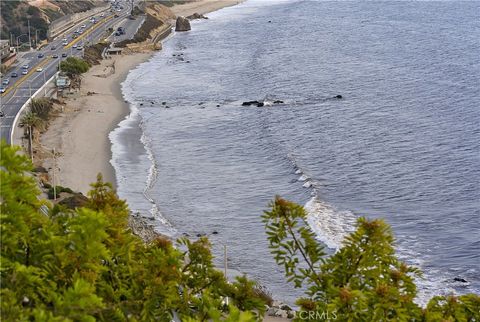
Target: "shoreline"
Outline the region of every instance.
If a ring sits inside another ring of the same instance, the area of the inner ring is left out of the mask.
[[[157,51],[151,51],[114,56],[110,59],[102,60],[99,65],[94,65],[83,77],[81,92],[71,95],[65,99],[64,110],[59,116],[52,121],[48,129],[40,137],[42,148],[47,149],[55,148],[58,154],[56,167],[57,173],[56,185],[67,187],[85,194],[90,190],[90,184],[96,181],[97,174],[102,173],[104,181],[112,183],[116,190],[117,184],[117,175],[111,162],[112,158],[112,143],[109,137],[111,132],[118,128],[120,122],[129,116],[131,112],[128,102],[124,99],[121,86],[127,77],[129,72],[152,57]],[[201,0],[190,3],[175,5],[169,9],[177,16],[187,16],[194,13],[205,14],[241,3],[244,0]],[[53,167],[53,160],[46,157],[43,161],[43,166],[48,169]],[[112,73],[111,63],[115,63],[114,73]]]
[[[55,147],[60,155],[57,159],[58,178],[56,184],[67,187],[85,194],[90,190],[90,184],[95,182],[97,173],[102,173],[104,180],[116,186],[115,173],[114,169],[110,162],[112,156],[111,143],[108,136],[130,112],[128,104],[123,98],[121,84],[125,79],[130,71],[140,64],[146,61],[152,56],[153,52],[124,55],[107,60],[103,60],[99,65],[93,66],[83,79],[81,93],[75,93],[66,99],[64,112],[52,121],[47,131],[41,135],[41,145],[50,148]],[[46,159],[44,163],[45,168],[53,167],[52,160]],[[112,66],[115,62],[115,73],[111,74]]]

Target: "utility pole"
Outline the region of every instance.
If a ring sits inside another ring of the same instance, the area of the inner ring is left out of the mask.
[[[38,31],[39,30],[35,29],[35,45],[37,49],[38,47]]]
[[[53,187],[54,197],[54,201],[56,201],[56,182],[55,178],[56,162],[56,157],[55,148],[53,148],[53,162],[54,160],[53,169]]]
[[[28,18],[28,28],[29,44],[30,50],[32,50],[31,34],[30,31],[30,21]]]
[[[32,132],[33,128],[31,124],[29,127],[29,136],[30,148],[30,152],[32,164],[33,164],[33,147],[32,136]]]
[[[228,245],[224,244],[224,272],[226,281],[228,282],[227,273],[227,246]],[[229,305],[229,300],[227,295],[226,300],[226,304]]]

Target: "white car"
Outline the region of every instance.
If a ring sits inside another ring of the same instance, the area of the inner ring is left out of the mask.
[[[81,27],[82,28],[86,28],[86,24],[82,24]]]
[[[79,45],[77,48],[78,51],[83,50],[83,46]]]
[[[27,75],[28,74],[28,70],[27,69],[23,69],[22,74],[23,75]]]
[[[27,69],[30,67],[28,66],[30,65],[26,64],[22,66],[23,69]]]
[[[0,93],[4,93],[6,90],[6,88],[4,87],[0,87]]]
[[[63,46],[67,46],[68,45],[68,41],[63,41],[62,44]]]
[[[77,44],[75,44],[71,47],[73,48],[77,48]]]
[[[41,72],[44,70],[42,69],[44,68],[40,67],[36,69],[36,72]]]
[[[101,13],[100,17],[104,17],[105,15],[105,13]]]

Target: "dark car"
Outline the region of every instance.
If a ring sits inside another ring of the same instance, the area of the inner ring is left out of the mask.
[[[11,77],[18,77],[18,74],[15,72],[14,71],[11,75]]]
[[[52,45],[51,50],[55,50],[56,48],[57,47],[53,46]]]
[[[67,57],[67,53],[62,53],[62,57]]]
[[[52,58],[56,58],[60,57],[56,54],[52,55]]]
[[[39,53],[38,56],[38,58],[43,58],[44,56],[44,54],[43,53]]]
[[[0,113],[0,117],[4,117],[4,114],[1,110]]]

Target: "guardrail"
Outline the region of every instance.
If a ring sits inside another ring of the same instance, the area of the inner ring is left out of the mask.
[[[57,72],[40,87],[25,103],[19,110],[16,115],[13,122],[11,127],[10,138],[10,144],[13,145],[14,143],[14,133],[17,126],[17,124],[21,115],[24,111],[29,105],[32,99],[36,97],[41,91],[43,91],[46,86],[55,78],[58,73],[59,72]]]

